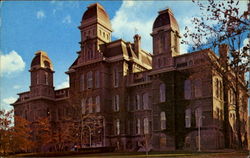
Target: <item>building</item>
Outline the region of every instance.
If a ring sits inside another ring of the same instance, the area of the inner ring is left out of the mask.
[[[79,123],[86,132],[85,140],[80,142],[85,146],[114,146],[117,150],[128,151],[138,151],[146,147],[155,150],[173,150],[180,149],[197,150],[200,142],[201,149],[218,149],[227,147],[232,148],[237,144],[235,102],[235,98],[231,90],[224,88],[225,83],[219,70],[227,56],[228,48],[225,44],[220,47],[220,57],[216,56],[210,49],[184,54],[180,54],[179,44],[180,36],[178,23],[170,9],[160,11],[154,22],[151,35],[153,40],[153,54],[148,53],[141,48],[141,35],[135,34],[133,43],[122,40],[111,41],[112,29],[108,14],[100,4],[96,3],[90,5],[83,15],[79,29],[81,34],[80,49],[78,56],[66,73],[69,77],[69,88],[55,90],[53,84],[53,65],[47,54],[42,51],[37,51],[32,61],[30,69],[31,79],[30,91],[19,94],[19,99],[13,104],[15,115],[21,116],[34,123],[38,117],[49,117],[52,123],[56,126],[65,121],[65,116],[75,123]],[[240,114],[243,142],[246,141],[247,101],[247,92],[242,86],[241,90]],[[102,125],[100,130],[96,131],[91,124],[98,118]],[[98,133],[98,137],[90,134],[91,130]],[[229,77],[235,77],[231,73]]]

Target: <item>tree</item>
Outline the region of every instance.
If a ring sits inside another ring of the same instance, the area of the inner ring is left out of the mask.
[[[52,143],[52,134],[51,125],[48,117],[43,117],[45,118],[39,118],[32,126],[34,137],[35,146],[36,146],[38,151],[46,151],[48,150],[48,146]]]
[[[197,4],[202,12],[202,16],[200,17],[193,18],[192,21],[194,25],[194,29],[185,28],[186,32],[184,35],[185,39],[181,43],[190,44],[193,50],[197,50],[206,48],[210,48],[214,50],[218,49],[221,44],[225,43],[229,45],[229,54],[223,57],[227,59],[226,61],[221,58],[222,60],[219,61],[222,66],[218,67],[217,64],[211,63],[214,67],[213,68],[218,71],[223,78],[224,82],[224,91],[232,88],[235,98],[235,102],[236,122],[237,128],[236,126],[238,141],[238,148],[243,148],[242,135],[242,131],[241,129],[242,123],[240,119],[240,94],[242,90],[245,91],[247,90],[247,83],[244,79],[244,75],[249,71],[248,65],[250,64],[249,43],[243,46],[243,42],[246,37],[249,36],[250,24],[249,16],[250,12],[248,3],[248,10],[244,10],[241,14],[239,4],[244,2],[231,0],[223,1],[208,0],[204,2],[192,1]],[[232,74],[232,77],[229,77],[229,74]],[[221,53],[221,57],[224,55]],[[224,117],[228,119],[228,116]],[[225,109],[226,111],[229,109]]]
[[[0,110],[0,149],[1,151],[4,155],[11,150],[11,142],[10,144],[11,136],[11,130],[10,132],[11,127],[13,114],[13,110],[8,111],[2,110]]]
[[[25,119],[21,117],[17,116],[15,116],[15,125],[11,130],[11,135],[12,139],[10,140],[11,144],[11,149],[12,147],[13,151],[23,152],[27,152],[31,150],[33,147],[34,143],[31,138],[31,129],[30,127],[31,123]]]

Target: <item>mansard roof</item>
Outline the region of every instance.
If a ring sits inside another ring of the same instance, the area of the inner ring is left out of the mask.
[[[167,8],[169,9],[163,10],[158,12],[159,14],[155,21],[154,20],[153,29],[154,29],[164,26],[165,26],[169,25],[172,29],[179,30],[179,27],[177,22],[171,10],[172,9]]]
[[[53,65],[51,61],[46,52],[39,50],[41,51],[38,51],[35,53],[35,57],[33,59],[31,63],[31,69],[36,68],[48,68],[53,71]]]

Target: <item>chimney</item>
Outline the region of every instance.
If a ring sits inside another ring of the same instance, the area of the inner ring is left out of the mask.
[[[134,37],[134,47],[135,45],[134,50],[140,60],[140,56],[141,44],[141,35],[140,37],[137,33]]]
[[[221,61],[222,66],[226,66],[226,65],[228,61],[227,56],[228,58],[229,46],[226,44],[221,44],[219,47],[220,63]]]

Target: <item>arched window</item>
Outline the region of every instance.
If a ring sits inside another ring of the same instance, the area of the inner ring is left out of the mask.
[[[113,83],[114,87],[118,87],[119,83],[119,78],[118,74],[119,76],[118,70],[115,66],[113,72]]]
[[[190,128],[191,126],[191,109],[186,109],[185,114],[185,126],[186,128]]]
[[[141,130],[140,127],[140,120],[141,119],[137,118],[136,123],[136,134],[140,134]]]
[[[96,108],[96,112],[100,112],[100,96],[98,96],[95,98]]]
[[[116,130],[116,135],[119,135],[120,133],[120,120],[118,118],[116,121],[116,128],[115,132]]]
[[[48,73],[46,71],[44,75],[45,79],[44,77],[45,83],[45,85],[48,85]]]
[[[99,71],[96,71],[95,74],[95,88],[99,88],[100,84],[99,73]]]
[[[113,98],[113,110],[115,111],[119,111],[119,95],[115,95]]]
[[[144,134],[149,134],[149,123],[148,118],[144,118],[143,122],[144,126]]]
[[[80,79],[80,90],[83,91],[85,87],[84,82],[84,74],[81,74]]]
[[[93,113],[93,107],[94,109],[93,105],[93,102],[91,96],[88,100],[89,113]]]
[[[86,112],[86,99],[83,98],[81,101],[81,106],[82,114],[85,114]]]
[[[223,85],[221,80],[220,83],[220,99],[223,100]]]
[[[139,110],[140,108],[140,95],[138,94],[136,94],[135,98],[135,102],[136,110]]]
[[[148,109],[148,93],[143,93],[143,97],[142,102],[143,109]]]
[[[166,90],[165,85],[163,82],[161,85],[160,83],[160,102],[165,102],[166,100],[166,93],[165,90],[166,92],[165,88]]]
[[[166,128],[166,116],[165,112],[162,111],[160,114],[160,117],[161,121],[160,119],[161,125],[161,130],[167,129]]]
[[[191,84],[190,80],[185,80],[184,85],[184,98],[186,99],[190,99],[191,97]]]
[[[219,98],[219,82],[217,78],[216,77],[215,88],[215,93],[217,98]]]
[[[93,78],[92,71],[89,71],[87,74],[87,88],[89,89],[93,87]]]

